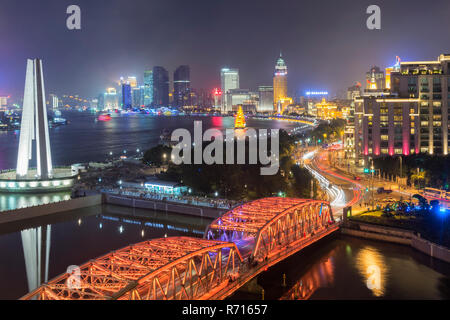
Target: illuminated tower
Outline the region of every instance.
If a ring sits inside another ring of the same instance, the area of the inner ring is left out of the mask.
[[[17,169],[16,173],[18,178],[27,176],[29,166],[29,162],[32,158],[32,141],[36,140],[37,177],[41,179],[46,179],[52,176],[52,165],[48,126],[47,112],[45,100],[45,92],[43,76],[42,61],[39,59],[28,59],[27,66],[22,117],[17,165]]]
[[[153,72],[152,70],[148,70],[144,72],[144,104],[145,106],[149,106],[152,104],[153,100]]]
[[[241,129],[245,128],[246,125],[245,118],[243,111],[241,106],[239,106],[235,119],[235,129]]]
[[[190,72],[190,69],[188,65],[181,65],[175,70],[174,75],[173,81],[174,95],[174,106],[179,107],[190,106],[192,105],[191,100]]]
[[[274,76],[273,81],[273,95],[274,99],[273,103],[275,113],[277,110],[278,102],[281,101],[287,97],[287,67],[280,52],[280,56],[276,63]]]

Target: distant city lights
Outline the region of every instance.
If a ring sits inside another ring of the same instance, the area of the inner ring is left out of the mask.
[[[307,91],[306,94],[308,96],[316,95],[321,96],[330,94],[327,92],[329,91]]]

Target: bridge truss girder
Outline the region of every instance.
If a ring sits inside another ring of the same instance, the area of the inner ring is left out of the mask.
[[[331,208],[328,202],[313,200],[291,207],[275,217],[260,230],[256,236],[256,243],[252,255],[255,259],[260,260],[271,257],[288,246],[293,245],[300,240],[304,240],[308,237],[313,235],[317,232],[326,228],[334,222],[332,214]]]
[[[151,240],[120,249],[85,264],[74,274],[63,274],[21,298],[25,300],[37,299],[42,300],[83,300],[116,299],[154,300],[185,299],[205,299],[213,292],[224,285],[239,272],[243,260],[235,244],[217,241],[185,237],[172,237]]]

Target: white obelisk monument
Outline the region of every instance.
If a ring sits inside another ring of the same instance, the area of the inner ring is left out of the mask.
[[[27,66],[22,116],[17,165],[17,178],[24,178],[28,175],[29,162],[32,158],[33,144],[33,140],[36,140],[36,151],[37,167],[36,178],[41,179],[47,179],[53,177],[53,172],[48,127],[47,110],[45,100],[45,93],[42,64],[42,60],[38,59],[28,59]]]

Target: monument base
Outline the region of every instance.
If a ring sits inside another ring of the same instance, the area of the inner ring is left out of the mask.
[[[36,169],[31,169],[26,177],[17,178],[15,170],[0,173],[0,193],[40,193],[55,192],[69,190],[73,187],[75,179],[77,176],[72,173],[71,168],[57,168],[53,170],[53,177],[46,179],[42,179],[36,178]]]

